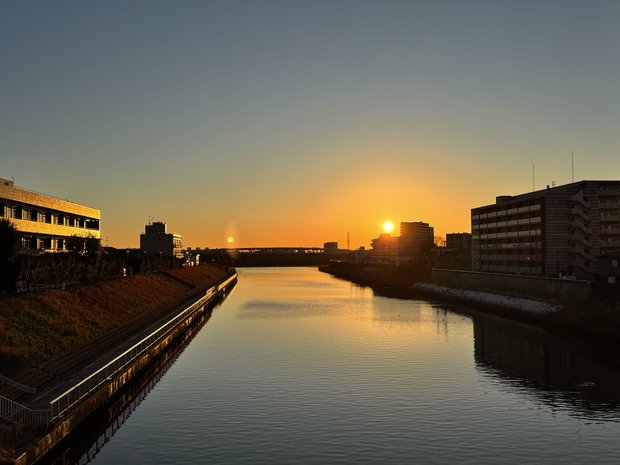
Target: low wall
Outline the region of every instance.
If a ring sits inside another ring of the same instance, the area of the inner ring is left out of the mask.
[[[441,269],[433,269],[431,273],[431,281],[435,283],[453,287],[492,292],[521,297],[558,301],[587,299],[590,295],[590,281],[582,281],[564,280],[552,278],[526,276],[511,274],[502,274],[466,271]]]

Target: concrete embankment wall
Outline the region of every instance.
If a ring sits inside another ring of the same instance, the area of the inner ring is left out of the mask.
[[[456,288],[475,290],[527,298],[559,301],[587,299],[590,295],[590,283],[586,281],[575,281],[550,278],[515,275],[440,269],[433,269],[431,275],[431,281],[436,284]]]
[[[58,420],[54,421],[48,432],[29,447],[12,463],[16,465],[31,465],[49,452],[83,422],[87,418],[111,399],[122,389],[134,381],[144,368],[167,351],[172,344],[185,335],[192,326],[208,311],[209,305],[217,300],[236,283],[236,274],[218,285],[218,290],[207,300],[193,311],[189,313],[162,337],[157,340],[125,366],[92,392]],[[194,304],[187,303],[188,308]]]
[[[532,299],[510,296],[482,291],[452,287],[440,285],[433,283],[421,282],[413,285],[413,289],[421,293],[457,301],[469,302],[483,305],[489,307],[502,308],[526,315],[542,316],[552,314],[560,309],[559,305]]]

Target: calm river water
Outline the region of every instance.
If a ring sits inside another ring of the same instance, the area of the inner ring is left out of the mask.
[[[389,298],[309,268],[240,269],[237,287],[133,412],[124,416],[115,431],[79,459],[79,463],[112,464],[405,464],[616,464],[620,463],[620,376],[616,354],[610,358],[601,350],[569,341],[548,331],[463,309],[425,301]]]

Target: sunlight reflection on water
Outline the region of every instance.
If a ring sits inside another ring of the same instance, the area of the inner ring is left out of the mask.
[[[94,460],[95,464],[140,463],[322,464],[327,463],[524,464],[617,463],[617,439],[620,435],[619,373],[606,362],[541,329],[427,302],[375,296],[371,289],[359,287],[307,268],[242,269],[237,287],[155,388]]]

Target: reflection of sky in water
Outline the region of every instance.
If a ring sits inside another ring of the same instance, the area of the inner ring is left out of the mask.
[[[527,377],[547,373],[579,384],[582,371],[566,368],[569,359],[575,368],[597,363],[583,355],[566,352],[566,342],[539,345],[550,337],[546,332],[506,322],[504,326],[482,316],[457,313],[427,302],[375,296],[371,289],[359,287],[308,268],[285,269],[242,269],[237,287],[162,380],[94,462],[99,464],[128,462],[144,463],[319,464],[329,463],[522,464],[617,463],[616,444],[620,431],[617,413],[590,411],[549,384],[538,384]],[[596,384],[605,383],[602,370]],[[537,353],[547,354],[541,364]]]

